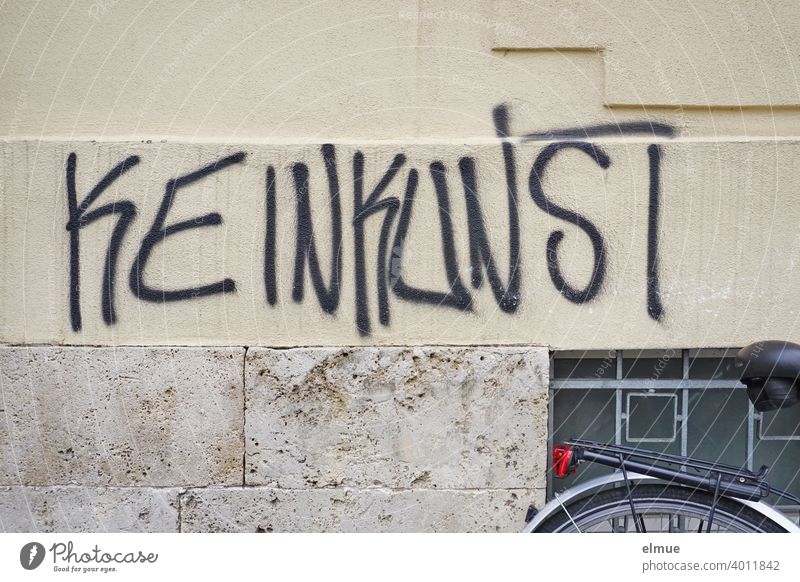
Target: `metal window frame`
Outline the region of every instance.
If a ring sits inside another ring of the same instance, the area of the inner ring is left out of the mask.
[[[659,393],[655,391],[641,392],[628,391],[625,395],[625,411],[622,418],[625,422],[625,441],[632,443],[673,443],[679,434],[676,427],[681,417],[678,413],[678,394],[674,392],[672,393]],[[631,397],[650,398],[667,398],[672,399],[673,412],[672,421],[672,437],[631,437],[630,431],[631,423]]]
[[[754,419],[758,426],[758,439],[765,441],[782,441],[786,442],[791,441],[800,441],[800,434],[796,435],[766,435],[764,431],[763,413],[754,413]]]
[[[553,405],[556,391],[566,389],[586,390],[591,389],[615,390],[615,444],[621,445],[623,432],[623,391],[632,390],[672,390],[675,397],[680,393],[681,411],[675,418],[679,426],[681,456],[688,456],[688,437],[689,393],[693,390],[724,389],[747,389],[738,380],[689,379],[691,349],[681,349],[674,352],[680,351],[682,362],[682,374],[680,379],[651,379],[625,378],[623,372],[624,352],[629,350],[613,350],[616,362],[615,379],[595,378],[565,379],[555,378],[553,361],[557,352],[551,352],[550,373],[550,393],[548,401],[548,424],[547,447],[548,459],[552,458],[553,440]],[[757,437],[755,424],[758,416],[748,399],[746,468],[753,471],[753,459],[755,439],[760,437],[760,429]],[[546,474],[547,497],[551,498],[553,491],[552,472],[548,470]],[[628,422],[626,422],[626,439]],[[693,357],[701,357],[697,354]]]

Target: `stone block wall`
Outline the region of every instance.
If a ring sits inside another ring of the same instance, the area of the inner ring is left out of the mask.
[[[510,347],[318,348],[2,347],[0,351],[0,524],[2,531],[514,531],[520,528],[526,506],[544,502],[548,360],[546,348]]]

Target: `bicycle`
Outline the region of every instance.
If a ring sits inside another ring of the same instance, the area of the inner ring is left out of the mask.
[[[726,532],[800,533],[800,525],[763,500],[771,495],[800,504],[800,497],[772,486],[765,480],[769,468],[763,465],[757,473],[740,467],[686,457],[574,438],[553,448],[553,470],[556,477],[562,478],[575,472],[580,463],[591,462],[615,469],[614,473],[593,479],[558,494],[539,511],[529,508],[523,533],[599,532],[624,533],[685,532],[710,533]],[[736,366],[742,370],[741,379],[756,410],[762,412],[795,405],[800,399],[800,345],[779,341],[766,341],[749,345],[736,354]]]

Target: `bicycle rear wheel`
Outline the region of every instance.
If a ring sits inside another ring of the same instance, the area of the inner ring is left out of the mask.
[[[705,532],[714,496],[707,492],[674,485],[645,484],[632,487],[631,497],[637,514],[644,523],[646,532]],[[572,502],[543,522],[535,531],[544,533],[579,532],[636,533],[636,527],[625,487],[605,490]],[[758,512],[732,499],[720,498],[717,504],[710,532],[786,532],[782,527]]]

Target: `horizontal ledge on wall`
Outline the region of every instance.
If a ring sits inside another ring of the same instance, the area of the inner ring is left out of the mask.
[[[466,149],[472,147],[496,147],[502,142],[495,137],[478,136],[459,138],[406,138],[387,140],[375,140],[356,138],[317,138],[308,140],[291,138],[258,138],[234,136],[227,137],[223,136],[188,138],[184,136],[155,137],[118,135],[81,137],[77,138],[65,136],[51,135],[46,137],[28,136],[0,136],[0,146],[26,145],[30,144],[79,145],[150,147],[163,145],[182,146],[202,145],[233,149],[238,146],[293,147],[301,148],[316,147],[326,144],[356,148],[451,146]],[[692,143],[715,144],[719,143],[744,144],[759,142],[795,144],[800,142],[800,135],[682,135],[678,133],[672,137],[656,135],[628,135],[620,136],[608,135],[586,138],[574,138],[600,143],[629,143],[638,144],[661,143],[669,144]],[[616,104],[610,107],[637,110],[661,109],[714,110],[736,112],[800,111],[800,105],[783,107],[757,106],[747,107],[725,106],[680,106],[666,105],[644,106],[637,104]],[[519,135],[513,135],[503,141],[524,145],[531,143],[538,145],[566,141],[562,138],[538,139],[534,142],[527,142],[522,131]],[[558,128],[546,128],[535,133],[559,132]],[[587,129],[594,124],[586,124]]]

